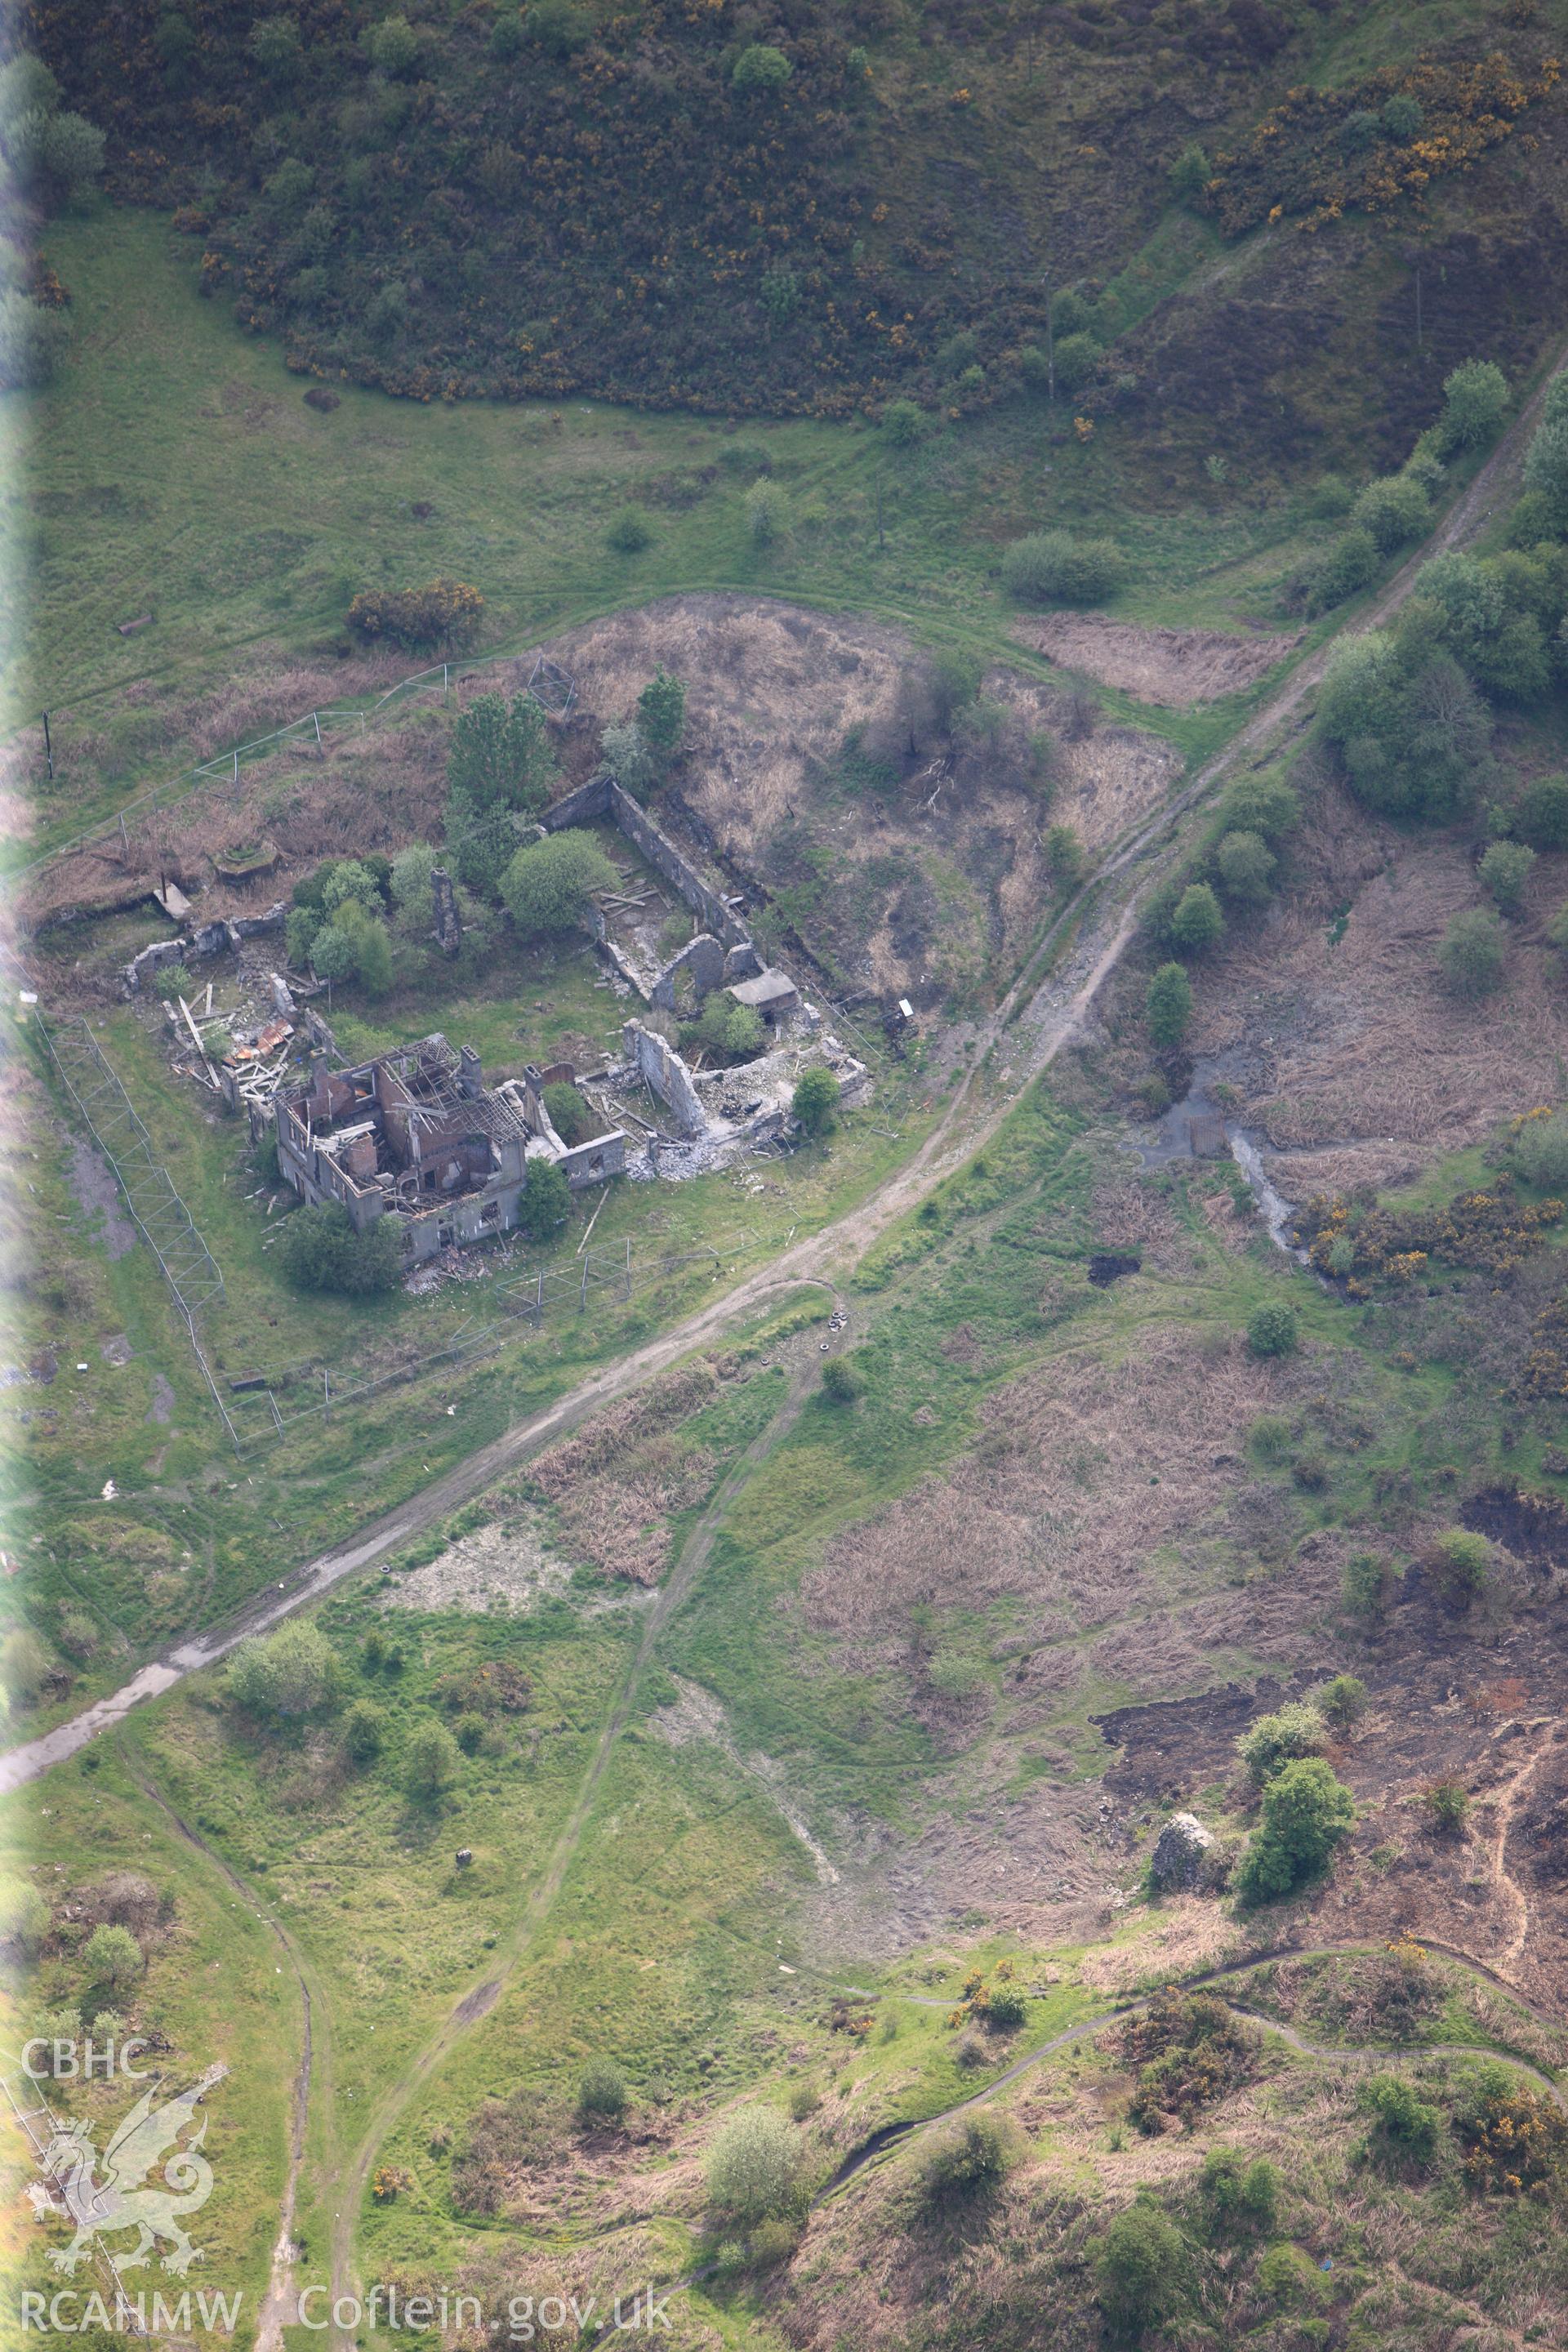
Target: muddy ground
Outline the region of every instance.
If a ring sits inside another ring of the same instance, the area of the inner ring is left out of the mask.
[[[845,740],[858,729],[889,733],[900,685],[923,658],[901,632],[759,598],[691,594],[609,616],[552,641],[543,649],[576,683],[574,711],[558,734],[563,787],[593,772],[602,725],[626,717],[659,665],[688,683],[688,743],[660,814],[700,857],[716,857],[731,887],[750,885],[753,916],[781,940],[797,935],[836,985],[933,1001],[944,992],[995,988],[1035,932],[1052,886],[1043,843],[1048,824],[1069,824],[1091,847],[1113,837],[1171,788],[1182,756],[1159,736],[1097,722],[1092,706],[1005,668],[991,672],[984,688],[1042,749],[1041,779],[1023,786],[1005,762],[973,758],[958,771],[939,729],[886,789],[865,790],[844,769]],[[161,874],[173,875],[194,898],[195,919],[256,913],[322,859],[440,836],[447,736],[436,689],[429,701],[400,702],[366,731],[329,731],[323,749],[301,738],[216,784],[49,866],[22,894],[22,922],[40,940],[55,995],[90,987],[95,965],[89,919],[145,908]],[[132,713],[194,751],[384,680],[380,662],[327,669],[263,665],[201,698],[154,698]],[[533,653],[458,677],[458,697],[522,688],[533,667]],[[214,863],[237,844],[264,841],[277,858],[249,881],[223,881]],[[66,730],[69,765],[88,782],[105,753],[104,731]],[[116,940],[97,982],[107,985],[130,946]]]
[[[1012,634],[1058,665],[1156,707],[1186,708],[1245,691],[1256,685],[1299,645],[1301,633],[1262,633],[1248,636],[1216,631],[1139,626],[1095,614],[1061,611],[1016,623]]]

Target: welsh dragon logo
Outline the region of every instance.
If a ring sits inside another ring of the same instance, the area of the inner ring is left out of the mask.
[[[157,2242],[167,2241],[173,2250],[162,2258],[164,2270],[181,2276],[203,2255],[187,2235],[180,2217],[198,2211],[211,2193],[214,2171],[201,2151],[207,2118],[182,2147],[179,2139],[207,2091],[228,2072],[216,2064],[185,2091],[154,2107],[155,2090],[148,2090],[117,2126],[102,2153],[103,2179],[95,2177],[99,2161],[88,2120],[56,2125],[39,2165],[77,2229],[68,2246],[47,2250],[47,2260],[67,2277],[91,2256],[94,2240],[131,2229],[139,2232],[135,2245],[118,2256],[104,2248],[117,2274],[149,2263]],[[60,2210],[49,2189],[34,2183],[28,2193],[38,2217]],[[163,2187],[147,2185],[160,2159],[172,2150],[162,2168]]]

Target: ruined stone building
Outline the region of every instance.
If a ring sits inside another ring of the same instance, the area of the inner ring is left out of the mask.
[[[574,1190],[603,1181],[625,1169],[626,1136],[618,1128],[570,1149],[554,1130],[542,1099],[545,1084],[574,1076],[564,1066],[546,1072],[529,1066],[521,1078],[486,1087],[479,1055],[470,1047],[456,1050],[437,1033],[353,1067],[317,1066],[303,1084],[278,1095],[273,1111],[280,1173],[307,1203],[340,1203],[360,1232],[387,1214],[397,1220],[405,1259],[417,1264],[449,1245],[474,1242],[515,1227],[529,1159],[543,1158],[559,1166]]]

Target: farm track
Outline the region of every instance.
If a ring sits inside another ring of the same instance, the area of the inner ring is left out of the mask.
[[[1302,660],[1212,761],[1110,850],[1089,884],[1052,920],[978,1038],[970,1067],[940,1122],[905,1166],[873,1197],[619,1364],[605,1368],[542,1413],[485,1446],[353,1540],[320,1557],[220,1626],[173,1647],[110,1696],[0,1759],[0,1792],[19,1788],[123,1720],[142,1699],[160,1695],[404,1545],[602,1407],[767,1306],[776,1293],[802,1286],[834,1286],[892,1223],[923,1199],[1002,1123],[1020,1094],[1071,1042],[1136,932],[1139,911],[1166,862],[1159,854],[1241,759],[1271,756],[1286,735],[1300,731],[1302,708],[1343,631]],[[793,1424],[812,1386],[809,1358],[773,1421],[721,1483],[650,1612],[631,1666],[548,1861],[486,1979],[465,1995],[373,2112],[346,2176],[326,2153],[342,2194],[331,2252],[334,2296],[348,2288],[358,2215],[374,2160],[411,2101],[466,2029],[489,2011],[535,1939],[580,1846],[593,1801],[658,1636],[693,1586],[734,1493]],[[293,2196],[304,2151],[312,2068],[324,2059],[327,2011],[289,1933],[133,1766],[139,1784],[279,1936],[299,1979],[305,2020],[286,2196],[263,2323],[262,2352],[280,2346]],[[1491,517],[1539,416],[1547,387],[1568,359],[1565,345],[1535,394],[1443,522],[1348,633],[1379,626],[1408,598],[1426,561],[1472,538]],[[975,1076],[1016,1030],[1011,1093],[985,1113],[972,1105]],[[1062,2043],[1106,2024],[1104,2016],[1031,2052],[975,2096],[910,2129],[925,2131],[987,2098]],[[1266,2020],[1305,2054],[1324,2059],[1387,2058],[1390,2053],[1315,2049]],[[1568,2106],[1554,2084],[1521,2061],[1510,2061],[1540,2081],[1561,2107]]]

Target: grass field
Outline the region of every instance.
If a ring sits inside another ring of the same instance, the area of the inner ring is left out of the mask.
[[[6,395],[12,442],[26,453],[15,473],[9,519],[17,567],[9,715],[14,723],[44,704],[75,709],[142,677],[186,676],[260,643],[295,645],[334,633],[357,588],[454,572],[481,587],[496,637],[524,640],[598,611],[690,586],[752,588],[909,619],[919,632],[1001,649],[1005,615],[991,577],[1000,541],[1052,520],[1110,522],[1136,562],[1138,617],[1183,618],[1200,577],[1202,617],[1266,615],[1268,592],[1300,526],[1292,509],[1215,498],[1211,509],[1167,515],[1121,511],[1112,447],[1079,447],[1066,418],[1017,402],[909,456],[888,449],[873,426],[789,422],[729,430],[721,420],[617,410],[601,404],[445,406],[399,403],[343,385],[335,413],[313,413],[272,344],[251,340],[194,291],[196,249],[153,214],[119,211],[53,225],[48,252],[74,295],[75,342],[57,383],[42,395]],[[752,547],[743,513],[752,448],[763,451],[792,503],[793,536],[773,551]],[[1155,237],[1146,279],[1151,293],[1207,258],[1203,238]],[[626,504],[647,508],[656,535],[641,555],[615,555],[604,534]],[[115,626],[151,610],[155,626],[122,642]]]

